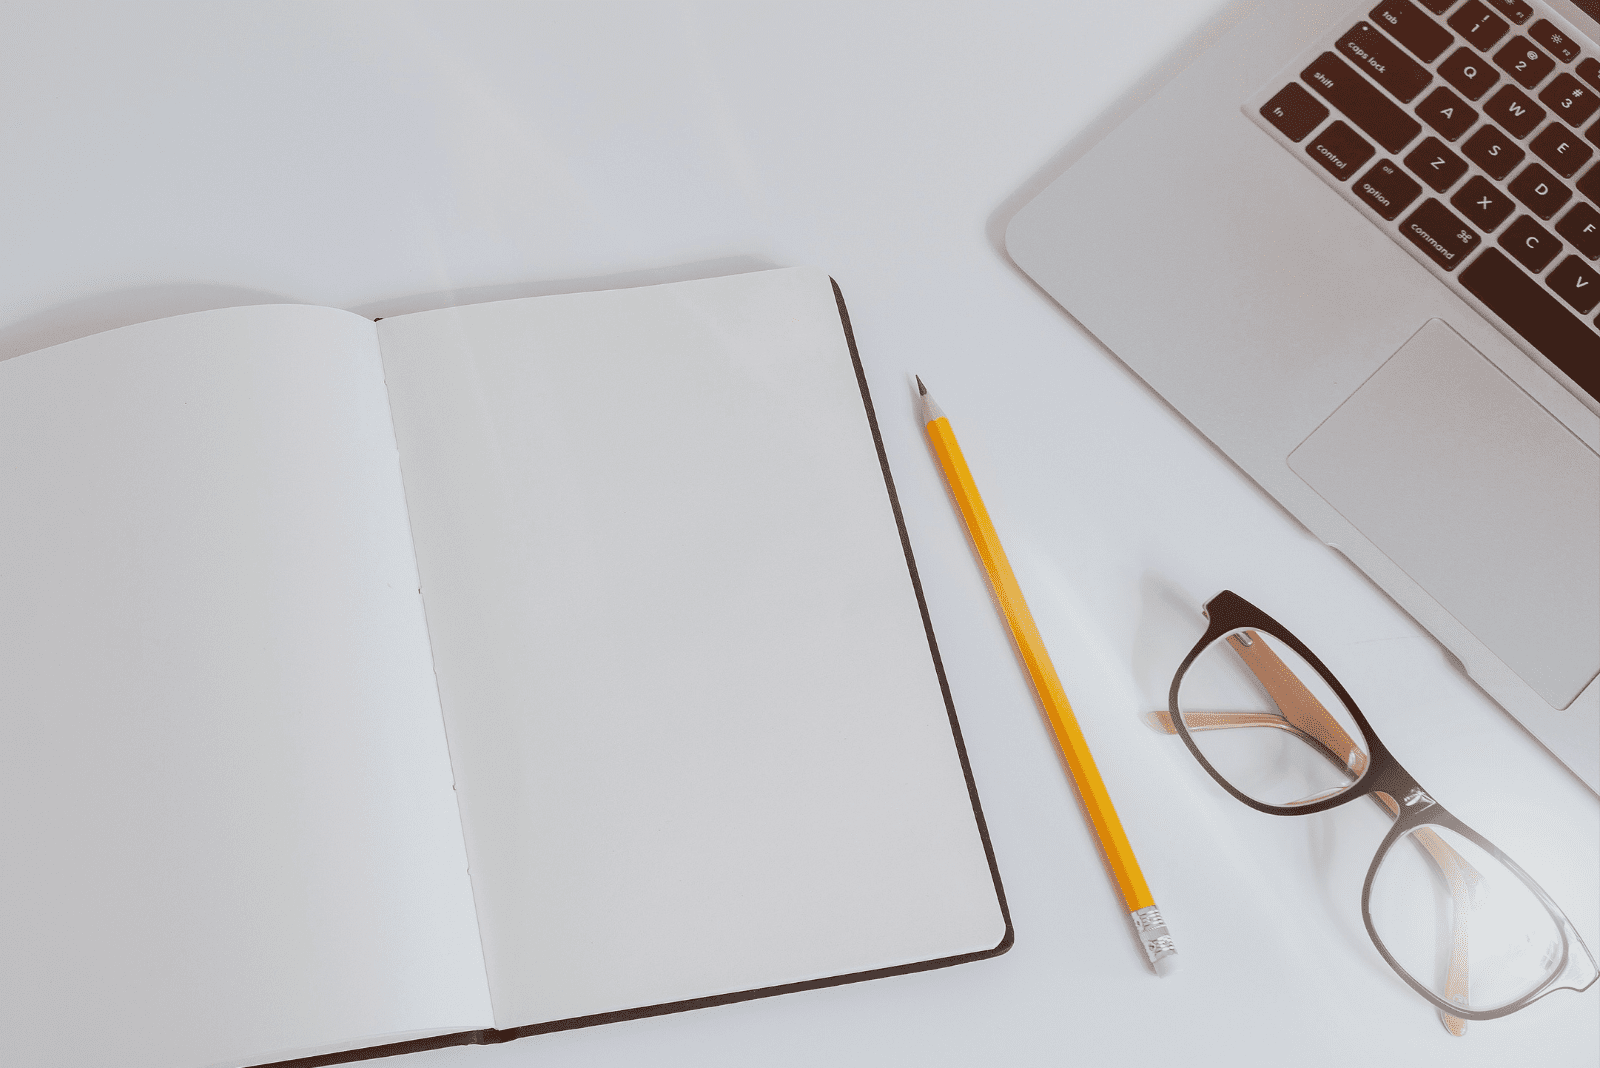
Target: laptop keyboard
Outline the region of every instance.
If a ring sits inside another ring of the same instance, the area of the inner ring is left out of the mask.
[[[1597,401],[1600,396],[1600,143],[1600,50],[1539,0],[1388,0],[1356,11],[1296,62],[1297,76],[1280,76],[1245,106],[1246,113],[1442,281],[1530,352],[1542,356]]]

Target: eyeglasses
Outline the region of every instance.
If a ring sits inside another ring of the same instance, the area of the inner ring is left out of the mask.
[[[1490,1020],[1517,1011],[1557,989],[1586,990],[1599,976],[1594,958],[1561,910],[1540,886],[1503,852],[1440,806],[1385,749],[1348,693],[1321,661],[1284,627],[1232,591],[1223,591],[1206,604],[1207,630],[1178,668],[1169,691],[1169,711],[1148,717],[1164,733],[1176,733],[1219,785],[1253,809],[1276,815],[1301,815],[1324,811],[1369,796],[1394,819],[1366,874],[1361,903],[1365,927],[1379,953],[1406,983],[1437,1007],[1448,1031],[1461,1036],[1468,1020]]]

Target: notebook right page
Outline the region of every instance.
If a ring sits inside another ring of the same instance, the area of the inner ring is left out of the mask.
[[[1008,931],[831,282],[821,271],[790,269],[631,290],[525,299],[383,320],[380,336],[498,1028],[517,1028],[996,950]]]

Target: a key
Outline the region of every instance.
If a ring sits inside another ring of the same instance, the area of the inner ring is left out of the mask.
[[[1547,275],[1547,283],[1551,289],[1573,306],[1581,314],[1588,314],[1600,301],[1600,273],[1575,256],[1569,256]]]
[[[1420,194],[1422,187],[1391,161],[1381,159],[1353,186],[1358,196],[1383,218],[1392,221]]]
[[[1540,273],[1560,251],[1562,247],[1558,240],[1529,216],[1521,215],[1497,239],[1499,245],[1505,249],[1525,267],[1535,273]]]
[[[1582,142],[1574,132],[1557,123],[1550,123],[1529,143],[1529,148],[1563,178],[1572,178],[1594,153],[1594,149]]]
[[[1413,60],[1369,23],[1360,22],[1337,42],[1336,50],[1359,70],[1403,102],[1411,102],[1432,80],[1432,76],[1425,67]]]
[[[1421,125],[1364,78],[1332,53],[1324,53],[1301,73],[1306,84],[1390,152],[1397,152],[1420,132]]]
[[[1493,232],[1515,209],[1515,201],[1481,176],[1474,175],[1452,198],[1450,203],[1470,222],[1485,232]]]
[[[1592,116],[1600,105],[1600,93],[1584,85],[1569,73],[1563,72],[1555,77],[1540,94],[1539,99],[1551,108],[1552,112],[1573,126],[1580,126]]]
[[[1557,66],[1555,60],[1539,50],[1525,38],[1520,36],[1515,38],[1495,54],[1493,61],[1526,89],[1533,89]]]
[[[1448,25],[1461,34],[1468,42],[1481,51],[1486,51],[1499,41],[1509,29],[1509,24],[1491,11],[1479,0],[1468,0],[1448,20]]]
[[[1297,83],[1289,83],[1259,110],[1265,119],[1297,144],[1328,117],[1330,111]]]
[[[1600,90],[1600,61],[1592,57],[1586,57],[1577,65],[1576,70],[1579,77],[1595,89]]]
[[[1342,121],[1334,121],[1308,145],[1307,154],[1337,178],[1342,180],[1350,175],[1374,155],[1375,149]]]
[[[1600,337],[1558,300],[1520,270],[1496,248],[1486,248],[1459,276],[1464,287],[1592,396],[1600,397]]]
[[[1514,137],[1520,140],[1533,131],[1545,117],[1545,111],[1514,86],[1506,85],[1495,93],[1485,105],[1485,112]]]
[[[1437,264],[1447,271],[1452,271],[1482,242],[1480,235],[1441,204],[1438,200],[1430,198],[1401,224],[1401,233]]]
[[[1578,191],[1595,203],[1600,204],[1600,162],[1590,168],[1576,184]]]
[[[1490,6],[1518,25],[1524,24],[1533,12],[1531,6],[1522,0],[1488,0]]]
[[[1557,234],[1569,241],[1578,252],[1590,260],[1600,259],[1600,210],[1580,199],[1571,208],[1556,226]]]
[[[1512,195],[1518,199],[1542,219],[1550,219],[1571,197],[1573,191],[1537,162],[1526,166],[1509,184],[1508,188]]]
[[[1532,39],[1553,53],[1564,62],[1570,62],[1580,53],[1577,44],[1563,31],[1545,19],[1540,19],[1529,28],[1528,33]]]
[[[1484,124],[1462,145],[1462,153],[1497,180],[1503,180],[1525,157],[1525,151],[1495,126]]]
[[[1478,54],[1466,48],[1459,48],[1438,66],[1440,76],[1462,93],[1469,100],[1477,100],[1500,79],[1499,73],[1484,62]]]
[[[1392,37],[1424,61],[1433,62],[1453,40],[1451,33],[1430,18],[1407,0],[1387,0],[1371,10],[1369,17]]]
[[[1404,160],[1405,165],[1437,192],[1443,192],[1451,187],[1468,169],[1468,164],[1437,139],[1430,137],[1420,143]]]
[[[1448,140],[1454,141],[1474,125],[1478,118],[1478,113],[1451,90],[1440,86],[1432,91],[1416,109],[1418,115]]]

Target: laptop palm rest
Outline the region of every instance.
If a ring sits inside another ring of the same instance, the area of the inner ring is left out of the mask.
[[[1446,324],[1433,318],[1293,451],[1289,467],[1555,708],[1566,708],[1600,668],[1600,458]]]

